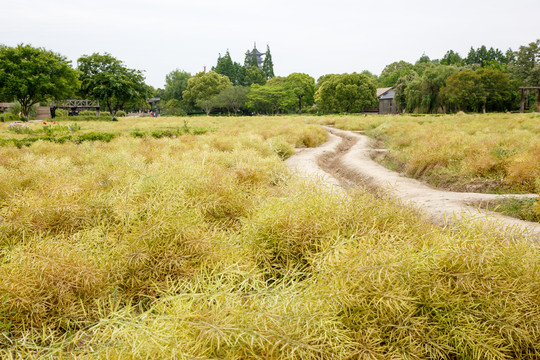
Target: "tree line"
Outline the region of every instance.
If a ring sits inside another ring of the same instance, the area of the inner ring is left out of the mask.
[[[23,118],[27,118],[33,104],[54,99],[73,98],[86,98],[98,100],[110,111],[112,120],[118,110],[146,108],[148,97],[160,97],[163,114],[180,115],[202,112],[209,114],[215,112],[226,114],[268,114],[314,112],[319,113],[354,113],[377,107],[376,88],[381,87],[394,87],[396,105],[400,111],[427,113],[463,111],[507,111],[519,108],[519,86],[540,86],[540,39],[513,51],[504,51],[484,46],[470,50],[465,58],[451,49],[440,59],[431,60],[425,53],[414,64],[404,61],[397,61],[387,65],[378,77],[368,71],[349,74],[326,74],[316,80],[306,73],[294,73],[284,77],[274,75],[272,54],[268,45],[263,59],[256,49],[246,51],[243,65],[233,60],[228,50],[218,58],[211,71],[193,74],[177,69],[166,75],[164,89],[156,89],[146,85],[142,71],[127,68],[124,63],[107,53],[80,56],[74,69],[63,55],[44,49],[22,44],[15,47],[0,46],[0,101],[19,101]]]

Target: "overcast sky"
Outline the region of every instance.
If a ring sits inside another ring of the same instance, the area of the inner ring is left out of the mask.
[[[400,60],[415,62],[424,52],[431,58],[441,58],[449,48],[465,56],[471,46],[478,47],[484,44],[504,51],[510,47],[514,50],[540,38],[540,0],[453,0],[449,1],[429,0],[388,0],[384,1],[344,0],[279,0],[267,1],[223,0],[153,0],[95,0],[91,1],[67,0],[0,0],[0,43],[11,46],[23,43],[52,50],[65,56],[75,64],[79,56],[96,52],[107,52],[125,62],[128,67],[145,71],[147,82],[155,87],[163,87],[166,73],[178,68],[194,74],[216,64],[218,54],[229,50],[233,60],[243,63],[244,53],[256,42],[259,50],[263,52],[270,46],[276,75],[285,76],[293,72],[303,72],[315,77],[329,73],[358,72],[368,70],[378,75],[388,63]]]

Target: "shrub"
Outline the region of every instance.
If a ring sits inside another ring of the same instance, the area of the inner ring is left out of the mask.
[[[62,109],[56,109],[55,112],[55,116],[58,117],[68,117],[69,114],[68,110]]]
[[[89,133],[84,133],[79,135],[75,138],[74,139],[75,143],[81,143],[85,141],[98,141],[109,142],[118,134],[106,132],[87,132]]]
[[[90,110],[83,110],[78,113],[79,116],[96,116],[96,111]]]

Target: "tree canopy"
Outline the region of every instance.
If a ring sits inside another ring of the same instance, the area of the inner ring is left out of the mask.
[[[105,104],[111,115],[112,120],[115,118],[116,112],[128,104],[134,104],[145,101],[149,93],[149,88],[144,82],[144,77],[140,71],[128,68],[119,60],[107,53],[103,54],[95,53],[89,56],[85,55],[78,59],[78,68],[80,72],[81,86],[80,92],[83,96],[98,100]]]
[[[315,81],[312,77],[307,74],[299,73],[293,73],[286,77],[286,81],[287,85],[295,96],[297,100],[298,108],[298,113],[302,113],[302,107],[312,105],[314,101]]]
[[[191,78],[191,74],[181,70],[177,69],[172,71],[166,75],[165,83],[165,87],[163,91],[161,96],[163,101],[168,101],[174,99],[180,101],[183,99],[182,94],[187,88],[187,84],[189,79]]]
[[[273,78],[275,76],[274,73],[272,57],[269,46],[267,44],[267,49],[265,55],[265,57],[263,62],[262,69],[267,79]]]
[[[504,111],[511,105],[512,95],[512,85],[507,75],[499,70],[481,68],[475,71],[468,69],[453,73],[446,80],[446,84],[441,90],[441,98],[443,103],[451,110],[476,111]]]
[[[78,85],[77,73],[63,56],[44,49],[21,44],[15,47],[0,47],[0,91],[1,97],[15,99],[20,103],[23,117],[27,120],[32,106],[38,102],[53,99],[59,99],[69,96],[74,92]]]
[[[316,97],[318,104],[323,112],[345,112],[350,113],[361,112],[369,108],[373,108],[377,107],[376,86],[374,80],[363,74],[352,73],[352,74],[333,75],[324,81],[317,91]]]
[[[210,108],[214,105],[210,102],[212,97],[220,93],[224,89],[233,85],[229,78],[214,71],[209,72],[200,72],[188,80],[187,88],[183,93],[183,97],[186,101],[203,109],[208,114]]]
[[[251,110],[255,112],[269,114],[276,114],[280,112],[284,112],[294,107],[296,101],[296,97],[286,83],[286,79],[277,77],[269,80],[265,85],[253,84],[249,93],[247,96],[246,106]]]

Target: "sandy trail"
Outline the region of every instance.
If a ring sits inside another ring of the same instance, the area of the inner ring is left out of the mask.
[[[373,149],[371,145],[373,140],[362,134],[325,127],[330,134],[330,140],[320,147],[312,149],[302,149],[296,154],[287,160],[287,164],[295,171],[305,176],[316,177],[326,184],[334,188],[341,184],[347,187],[358,185],[365,185],[372,189],[382,190],[405,203],[415,207],[431,221],[443,226],[462,221],[474,221],[488,228],[497,228],[513,235],[519,234],[540,241],[540,224],[536,223],[523,221],[481,209],[478,204],[489,202],[493,203],[504,198],[513,197],[530,197],[536,195],[503,195],[453,192],[435,189],[417,180],[404,177],[386,168],[371,159],[372,151],[385,151]]]

